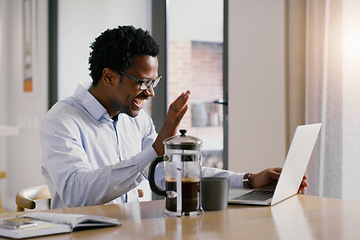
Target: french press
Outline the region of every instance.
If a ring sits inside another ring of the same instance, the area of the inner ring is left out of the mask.
[[[155,159],[151,164],[149,170],[149,181],[152,191],[157,194],[165,197],[165,207],[163,211],[164,216],[202,215],[203,211],[201,206],[200,195],[201,163],[201,152],[200,150],[202,141],[196,137],[186,136],[186,130],[180,130],[181,135],[168,138],[164,141],[165,153],[164,155]],[[155,167],[164,160],[165,190],[156,185],[154,178]]]

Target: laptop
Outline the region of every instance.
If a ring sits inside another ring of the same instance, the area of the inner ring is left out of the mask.
[[[321,127],[321,122],[316,124],[302,125],[297,127],[291,144],[287,156],[275,190],[248,189],[242,191],[242,193],[237,195],[229,194],[229,204],[267,205],[273,205],[288,198],[297,194],[313,150]]]

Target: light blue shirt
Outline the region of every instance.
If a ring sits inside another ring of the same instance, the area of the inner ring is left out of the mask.
[[[137,194],[134,190],[147,176],[149,164],[158,156],[152,146],[157,134],[152,121],[145,111],[141,111],[137,117],[131,117],[125,114],[119,114],[116,121],[112,120],[106,110],[88,90],[91,83],[78,85],[74,95],[55,104],[49,111],[42,122],[40,137],[43,151],[42,173],[46,180],[52,197],[52,208],[59,208],[113,203],[117,204],[137,200]],[[239,174],[215,168],[203,168],[203,176],[221,176],[230,178],[230,187],[242,187],[243,174]],[[163,183],[164,174],[162,168],[156,172],[156,179]]]

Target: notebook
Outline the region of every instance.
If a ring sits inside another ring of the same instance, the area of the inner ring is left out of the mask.
[[[242,194],[234,196],[229,196],[229,204],[238,204],[261,205],[273,205],[290,197],[297,194],[299,187],[301,183],[309,161],[321,128],[321,122],[316,124],[302,125],[297,127],[291,144],[287,156],[275,190],[253,190],[243,191]],[[265,197],[264,195],[269,195]]]

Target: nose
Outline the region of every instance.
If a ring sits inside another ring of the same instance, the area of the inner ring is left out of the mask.
[[[152,85],[145,90],[143,91],[150,97],[154,97],[155,95],[155,93]]]

